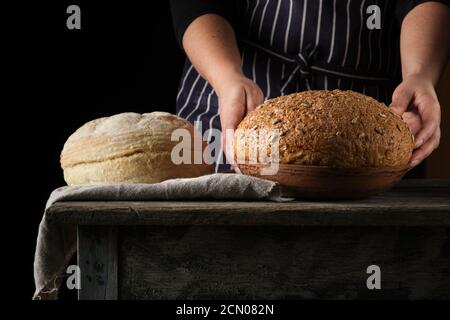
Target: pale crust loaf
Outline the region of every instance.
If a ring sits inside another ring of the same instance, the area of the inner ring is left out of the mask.
[[[213,167],[204,163],[200,164],[185,164],[175,165],[171,160],[172,148],[180,142],[171,140],[172,131],[179,128],[187,129],[193,135],[195,129],[188,121],[163,111],[143,114],[131,113],[123,113],[91,121],[82,126],[68,138],[61,154],[61,165],[64,171],[64,177],[68,185],[122,183],[153,183],[173,178],[182,178],[199,176],[213,172]],[[194,144],[191,143],[193,153]],[[203,142],[202,148],[206,147]]]

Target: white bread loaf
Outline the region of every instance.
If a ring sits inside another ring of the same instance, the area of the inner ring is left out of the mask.
[[[213,172],[213,167],[204,163],[200,164],[174,164],[171,159],[172,148],[180,142],[171,140],[171,134],[176,129],[187,129],[193,138],[195,129],[188,121],[163,111],[143,114],[133,113],[123,113],[90,121],[81,127],[68,138],[61,153],[61,165],[64,171],[64,178],[68,185],[124,183],[154,183],[173,178],[181,178],[201,176]],[[194,154],[194,144],[191,140],[191,154]],[[203,142],[202,149],[207,145]]]

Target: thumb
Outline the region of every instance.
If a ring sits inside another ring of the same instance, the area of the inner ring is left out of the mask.
[[[253,83],[253,86],[245,89],[246,110],[247,112],[248,113],[254,110],[256,107],[264,102],[264,95],[262,91],[256,83]]]
[[[414,94],[414,91],[407,88],[401,84],[394,90],[392,97],[392,102],[390,106],[392,111],[399,116],[402,116],[405,111],[407,110],[410,103],[413,98]]]

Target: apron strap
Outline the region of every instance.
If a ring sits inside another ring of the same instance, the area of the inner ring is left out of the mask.
[[[317,51],[317,46],[307,45],[304,52],[300,52],[295,56],[291,56],[277,52],[271,48],[270,49],[248,40],[244,39],[238,39],[239,43],[246,46],[257,50],[277,59],[281,62],[291,64],[295,66],[291,73],[285,77],[282,81],[280,92],[283,92],[290,85],[297,74],[303,77],[310,77],[312,73],[318,73],[339,78],[344,78],[356,81],[360,81],[376,83],[388,83],[392,81],[388,76],[370,74],[367,72],[357,72],[353,69],[348,68],[320,61],[314,58]]]

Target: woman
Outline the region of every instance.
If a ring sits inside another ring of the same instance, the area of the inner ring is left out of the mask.
[[[221,128],[224,151],[229,154],[230,142],[225,140],[224,129],[234,129],[246,114],[266,99],[303,90],[328,89],[354,90],[371,96],[392,106],[392,110],[403,117],[415,136],[416,146],[411,163],[411,168],[417,166],[438,146],[440,137],[440,108],[434,88],[448,59],[450,43],[450,16],[449,1],[339,0],[255,0],[240,1],[220,0],[197,0],[193,1],[171,0],[176,35],[189,58],[186,62],[177,98],[177,114],[192,122],[200,121],[203,131],[213,128]],[[227,168],[221,151],[216,157],[216,171],[222,171]],[[371,28],[368,20],[379,19],[381,29]]]

